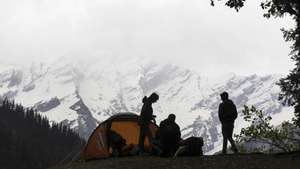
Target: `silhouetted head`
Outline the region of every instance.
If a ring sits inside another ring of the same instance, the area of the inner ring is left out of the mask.
[[[223,101],[228,100],[229,95],[228,94],[227,92],[224,92],[220,94],[222,102]]]
[[[153,93],[148,97],[150,98],[148,98],[151,103],[154,103],[159,100],[159,98],[158,94],[154,93]]]
[[[169,114],[168,119],[173,122],[175,122],[176,116],[175,114]]]
[[[142,100],[143,103],[146,103],[148,99],[147,96],[144,96],[144,98]]]

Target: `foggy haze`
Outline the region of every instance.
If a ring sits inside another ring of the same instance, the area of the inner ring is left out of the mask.
[[[168,62],[184,66],[198,71],[204,74],[218,74],[229,72],[241,74],[258,74],[287,73],[293,64],[288,55],[290,51],[288,43],[284,42],[280,28],[288,28],[292,25],[291,21],[280,19],[265,19],[259,5],[260,0],[252,0],[247,2],[245,7],[238,13],[226,7],[221,3],[217,3],[215,7],[210,7],[210,0],[87,0],[12,0],[6,1],[0,0],[0,55],[1,63],[15,63],[28,64],[33,61],[49,61],[54,60],[62,56],[74,54],[74,60],[77,53],[98,59],[106,55],[122,60],[138,57],[142,58],[146,57],[159,61]]]

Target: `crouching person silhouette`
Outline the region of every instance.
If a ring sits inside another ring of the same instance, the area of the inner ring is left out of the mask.
[[[238,153],[238,151],[234,141],[232,137],[234,126],[234,122],[237,117],[237,110],[235,105],[232,100],[231,101],[228,97],[228,93],[227,92],[223,92],[220,96],[221,96],[222,103],[219,106],[218,114],[219,116],[220,121],[222,125],[223,144],[223,146],[222,153],[225,154],[227,153],[227,146],[228,140],[231,144],[231,149],[232,149],[234,153]]]
[[[122,150],[126,145],[126,140],[118,133],[112,130],[109,130],[108,135],[108,140],[109,146],[110,146],[112,150],[112,154],[110,154],[114,157],[118,157],[122,155]]]
[[[179,125],[175,122],[176,117],[175,114],[170,114],[167,119],[163,120],[160,124],[159,129],[157,133],[161,144],[162,153],[161,156],[166,157],[168,157],[173,156],[179,147],[179,143],[181,140],[181,133]]]
[[[154,121],[155,123],[155,117],[157,117],[153,115],[153,111],[152,104],[158,101],[159,100],[159,96],[155,93],[152,93],[148,99],[146,96],[145,96],[142,101],[143,101],[143,104],[141,112],[139,119],[140,130],[139,139],[139,154],[143,154],[145,152],[144,145],[145,139],[147,135],[149,139],[149,140],[150,144],[152,139],[151,136],[152,136],[150,133],[149,127],[148,127],[151,121]]]

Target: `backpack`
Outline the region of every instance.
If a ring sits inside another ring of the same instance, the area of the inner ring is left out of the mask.
[[[112,130],[110,130],[108,134],[109,134],[109,143],[112,148],[121,148],[125,146],[126,145],[126,141],[121,135],[116,132]]]

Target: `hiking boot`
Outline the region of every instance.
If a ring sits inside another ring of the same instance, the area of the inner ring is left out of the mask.
[[[224,155],[228,154],[227,153],[227,149],[223,149],[221,154]]]
[[[235,153],[233,154],[238,154],[238,149],[235,147],[231,147],[231,150]]]

